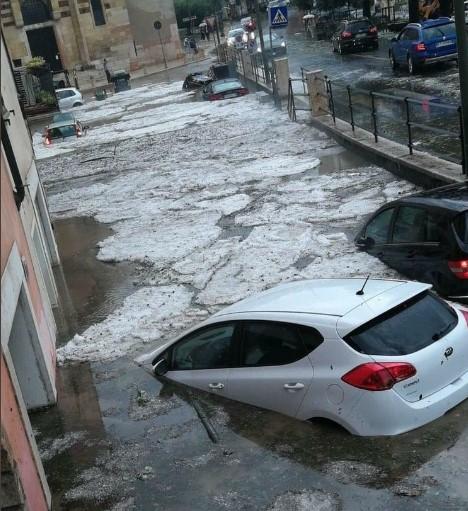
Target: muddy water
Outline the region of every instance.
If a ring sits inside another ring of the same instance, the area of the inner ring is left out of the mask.
[[[56,317],[58,328],[58,345],[66,342],[76,333],[81,333],[92,324],[103,320],[114,310],[123,303],[124,298],[135,291],[132,276],[135,268],[129,263],[118,263],[112,264],[100,262],[96,258],[98,250],[97,244],[113,233],[112,229],[90,218],[73,218],[54,221],[54,229],[61,259],[61,266],[55,269],[55,274],[60,296],[60,310]]]

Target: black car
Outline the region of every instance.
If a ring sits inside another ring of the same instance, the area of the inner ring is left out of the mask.
[[[378,31],[376,26],[371,23],[368,19],[358,19],[360,20],[345,21],[341,22],[332,37],[333,51],[341,54],[356,49],[377,49],[379,45],[378,40]]]
[[[182,90],[195,90],[201,88],[205,86],[214,79],[205,74],[200,72],[195,72],[186,76],[186,77],[183,83]]]
[[[213,82],[206,86],[203,91],[203,99],[211,101],[227,99],[248,95],[249,91],[238,79],[230,78],[229,79],[219,80]]]
[[[437,291],[444,296],[459,297],[465,302],[468,298],[468,183],[450,185],[419,193],[396,200],[383,206],[368,220],[355,238],[356,247],[377,257],[387,264],[410,278],[432,284]]]

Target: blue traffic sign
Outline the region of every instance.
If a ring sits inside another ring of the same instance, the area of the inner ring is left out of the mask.
[[[286,5],[281,6],[271,7],[269,9],[269,15],[270,27],[274,29],[275,28],[280,28],[288,26],[288,10]]]

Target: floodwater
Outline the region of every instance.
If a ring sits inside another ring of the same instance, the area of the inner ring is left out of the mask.
[[[158,380],[125,357],[111,362],[88,363],[58,367],[57,378],[59,400],[56,407],[30,415],[53,496],[53,509],[63,511],[118,510],[250,510],[281,511],[319,509],[325,511],[352,510],[465,509],[468,503],[466,455],[468,450],[468,405],[467,401],[427,427],[396,437],[372,438],[356,437],[325,421],[301,422],[280,415]],[[63,341],[73,328],[79,332],[113,311],[133,288],[132,274],[137,270],[127,265],[107,265],[96,260],[96,244],[111,233],[111,229],[85,217],[56,222],[55,228],[62,259],[62,291],[73,315],[73,325],[60,333]],[[354,156],[340,154],[343,161]]]
[[[58,327],[58,341],[60,345],[66,342],[76,333],[80,333],[92,324],[103,320],[116,308],[123,303],[124,298],[134,291],[133,280],[132,276],[134,268],[129,263],[120,263],[110,264],[101,262],[96,259],[98,242],[112,234],[112,229],[89,217],[58,220],[54,221],[54,231],[61,258],[61,266],[55,268],[55,275],[60,297],[60,310],[57,314],[56,320]]]

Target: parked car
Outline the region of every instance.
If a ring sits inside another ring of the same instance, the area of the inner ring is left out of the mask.
[[[247,95],[249,92],[247,88],[245,88],[239,80],[234,78],[228,79],[215,81],[207,85],[203,91],[203,95],[204,99],[211,101],[226,99]]]
[[[449,305],[430,291],[430,285],[415,282],[356,279],[321,279],[283,284],[226,308],[191,330],[137,360],[138,364],[151,368],[157,376],[232,399],[301,419],[326,418],[342,426],[353,434],[370,436],[393,435],[414,429],[439,417],[468,397],[468,313]]]
[[[236,49],[241,50],[246,47],[246,38],[244,37],[247,32],[242,28],[239,28],[228,31],[227,45]]]
[[[68,88],[56,89],[55,93],[58,101],[58,105],[60,110],[67,109],[75,107],[82,106],[84,102],[81,93],[75,88]]]
[[[378,40],[378,30],[376,26],[371,23],[368,19],[361,19],[345,21],[341,22],[332,37],[332,41],[333,51],[342,54],[349,51],[359,49],[377,49],[379,45]]]
[[[408,277],[432,284],[437,291],[444,296],[461,297],[462,302],[468,299],[468,183],[451,185],[419,193],[393,201],[381,207],[364,225],[355,238],[357,247],[375,256]]]
[[[212,81],[211,77],[201,72],[194,72],[187,75],[183,83],[182,90],[195,90],[205,86]]]
[[[276,58],[284,56],[287,54],[287,41],[283,35],[278,35],[272,31],[271,37],[271,41],[269,35],[264,35],[264,44],[265,52],[268,58]],[[259,54],[262,53],[261,43],[259,37],[257,37],[256,40],[257,51]]]
[[[74,118],[70,119],[64,119],[53,123],[46,127],[43,136],[44,140],[44,144],[48,146],[55,142],[63,141],[65,138],[72,137],[80,137],[86,134],[88,127],[82,125],[79,121]]]
[[[232,76],[231,70],[228,64],[214,64],[209,68],[208,75],[212,80],[221,80],[230,78],[234,78],[234,76]]]
[[[403,29],[397,37],[392,39],[389,55],[391,65],[394,70],[402,65],[407,66],[410,74],[414,74],[419,68],[423,66],[440,62],[453,61],[457,61],[458,58],[455,23],[448,18],[437,18],[439,19],[425,21],[418,23],[410,23]]]

